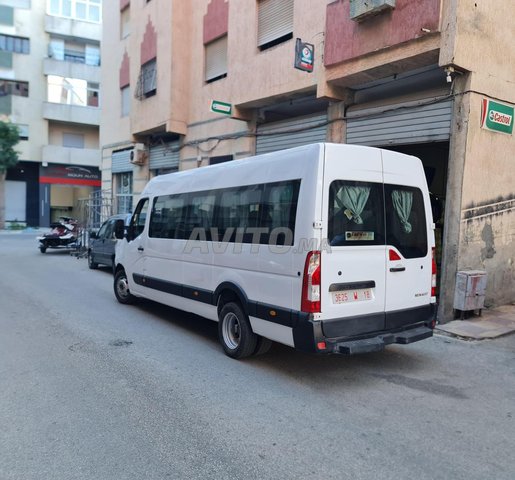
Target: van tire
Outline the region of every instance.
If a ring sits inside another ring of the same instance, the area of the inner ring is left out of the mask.
[[[119,269],[115,274],[114,279],[114,292],[117,299],[120,303],[125,304],[132,304],[136,302],[136,297],[131,294],[128,286],[127,275],[123,269]]]
[[[270,349],[273,343],[273,341],[267,338],[260,336],[259,336],[255,351],[254,350],[254,355],[261,355],[267,353]]]
[[[247,316],[243,311],[239,304],[232,302],[228,302],[221,310],[219,314],[218,331],[220,342],[225,352],[229,357],[237,359],[248,357],[255,353],[258,340],[258,336],[253,332]]]

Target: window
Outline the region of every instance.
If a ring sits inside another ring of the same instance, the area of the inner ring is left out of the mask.
[[[13,9],[12,7],[4,6],[0,6],[0,24],[5,25],[13,26],[14,24],[14,14]]]
[[[185,194],[161,196],[154,200],[150,222],[150,236],[156,238],[190,239],[245,243],[254,243],[281,245],[292,245],[293,241],[300,180],[253,185]]]
[[[0,50],[15,53],[30,54],[30,41],[28,38],[12,36],[8,35],[0,34]]]
[[[48,102],[81,106],[90,106],[97,107],[99,104],[99,85],[94,83],[90,83],[85,80],[61,77],[53,75],[48,75],[47,79],[48,87]]]
[[[328,240],[331,246],[352,246],[375,245],[384,245],[385,241],[384,232],[384,219],[383,188],[382,184],[350,181],[333,181],[330,187],[329,200],[329,213]]]
[[[209,83],[227,76],[227,35],[226,35],[210,43],[205,46],[205,80]]]
[[[258,46],[261,51],[265,50],[293,38],[294,0],[258,0]]]
[[[397,248],[405,258],[425,257],[428,251],[426,219],[422,192],[417,188],[395,185],[371,183],[347,181],[335,181],[330,185],[329,200],[329,212],[328,239],[331,246],[391,245]]]
[[[48,48],[48,56],[56,60],[72,62],[73,63],[80,63],[95,66],[100,66],[100,45],[92,44],[67,41],[53,37],[50,41]]]
[[[116,196],[117,204],[116,213],[120,214],[125,213],[130,213],[132,210],[132,172],[124,172],[115,175],[116,185]]]
[[[130,6],[127,6],[120,14],[120,38],[122,39],[127,38],[130,34]]]
[[[121,89],[121,116],[124,117],[128,116],[130,112],[130,99],[131,101],[130,92],[130,86],[127,86]]]
[[[13,80],[6,80],[0,79],[0,96],[14,95],[18,96],[29,97],[29,86],[28,82],[17,81]]]
[[[162,196],[155,199],[152,211],[149,232],[149,236],[156,238],[180,238],[180,233],[178,229],[182,228],[183,222],[185,200],[185,196],[171,196]]]
[[[50,15],[63,17],[86,21],[98,23],[101,21],[101,0],[48,0],[47,7],[47,13]]]
[[[129,230],[131,233],[130,237],[134,239],[138,236],[143,232],[146,220],[148,204],[149,202],[148,198],[140,200],[132,217],[130,223]]]
[[[63,147],[74,148],[84,148],[84,135],[82,134],[68,133],[63,133]]]
[[[136,91],[136,98],[140,99],[147,98],[156,94],[157,88],[157,71],[156,58],[142,65],[140,74]]]
[[[17,124],[17,125],[19,132],[19,139],[22,140],[28,140],[29,138],[29,125],[23,124]]]
[[[386,227],[386,238],[387,244],[395,246],[405,258],[410,258],[425,257],[428,251],[426,227],[426,220],[422,193],[419,189],[405,186],[385,185]]]

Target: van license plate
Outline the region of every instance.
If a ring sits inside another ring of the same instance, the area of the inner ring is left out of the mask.
[[[333,304],[341,304],[362,301],[366,301],[374,299],[372,289],[368,288],[367,289],[347,290],[348,291],[332,292]]]

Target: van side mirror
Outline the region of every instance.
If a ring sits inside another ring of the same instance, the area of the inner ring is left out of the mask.
[[[89,235],[90,239],[97,239],[98,237],[98,232],[94,231],[91,231]]]
[[[124,220],[120,219],[119,219],[115,221],[114,230],[114,234],[115,238],[120,240],[124,238],[125,234],[125,225]]]

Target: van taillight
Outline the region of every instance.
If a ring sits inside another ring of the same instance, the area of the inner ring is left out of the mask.
[[[302,290],[301,311],[308,313],[321,313],[321,251],[312,251],[307,254],[304,271]]]
[[[431,295],[432,299],[435,299],[436,295],[437,274],[437,270],[435,254],[435,247],[432,247],[432,267],[431,288]]]

